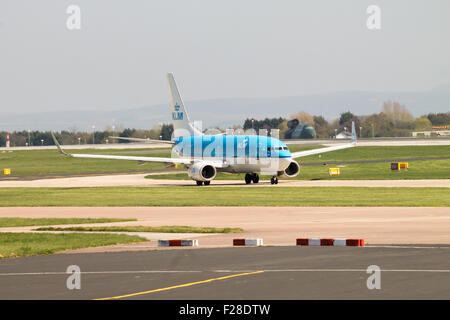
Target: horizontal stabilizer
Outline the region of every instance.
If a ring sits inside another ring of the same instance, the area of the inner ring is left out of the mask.
[[[123,137],[109,136],[109,138],[114,139],[124,140],[129,141],[139,142],[148,143],[152,143],[157,144],[155,143],[168,144],[173,145],[174,143],[173,141],[165,140],[161,140],[145,138],[139,138],[127,137]]]

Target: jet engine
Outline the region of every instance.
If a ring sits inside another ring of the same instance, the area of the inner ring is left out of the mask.
[[[188,169],[188,174],[190,178],[196,181],[210,181],[214,179],[217,173],[217,171],[215,167],[209,164],[200,162],[198,162],[194,164]]]
[[[284,171],[280,171],[278,172],[278,176],[286,178],[291,178],[297,176],[300,172],[300,165],[294,160],[292,160],[288,166]]]

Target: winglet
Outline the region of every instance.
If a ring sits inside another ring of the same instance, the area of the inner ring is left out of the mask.
[[[351,140],[352,143],[356,144],[357,139],[356,138],[355,122],[353,121],[352,120],[352,125]]]
[[[54,142],[58,149],[60,153],[66,155],[70,156],[71,155],[63,151],[53,132],[51,132],[52,137]]]

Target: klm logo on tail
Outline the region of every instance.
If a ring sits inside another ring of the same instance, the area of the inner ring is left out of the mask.
[[[174,108],[175,112],[172,112],[172,119],[175,120],[183,120],[183,112],[179,112],[180,107],[179,105],[175,105]]]

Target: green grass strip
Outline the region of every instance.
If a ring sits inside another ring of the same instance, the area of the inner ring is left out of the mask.
[[[170,233],[236,233],[243,232],[243,229],[239,228],[225,228],[203,227],[181,226],[161,226],[157,227],[147,226],[107,226],[103,227],[42,227],[35,229],[38,231],[95,231],[118,232],[147,232]]]
[[[284,187],[278,186],[256,187],[193,187],[109,187],[87,188],[0,188],[0,206],[64,206],[126,206],[130,207],[141,206],[281,206],[419,206],[446,207],[450,206],[450,188],[413,188],[365,187]]]
[[[76,224],[104,223],[113,222],[138,221],[136,219],[112,219],[100,218],[96,219],[90,218],[22,218],[6,217],[4,218],[0,218],[0,227],[8,227],[31,226],[53,225]]]
[[[78,233],[56,234],[51,234],[45,233],[41,234],[31,233],[0,233],[0,258],[13,257],[18,257],[49,254],[64,250],[120,244],[123,243],[131,243],[147,241],[145,238],[120,234],[94,234]]]

